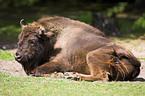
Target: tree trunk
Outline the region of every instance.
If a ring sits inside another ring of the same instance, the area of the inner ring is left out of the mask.
[[[104,17],[101,13],[97,12],[99,13],[95,12],[92,12],[92,25],[102,31],[105,35],[110,36],[120,36],[121,34],[120,30],[116,22],[115,23],[115,18],[108,19],[104,18]]]

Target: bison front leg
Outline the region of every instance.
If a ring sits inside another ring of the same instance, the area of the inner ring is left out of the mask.
[[[47,63],[46,63],[40,66],[33,70],[33,72],[32,72],[34,76],[38,76],[39,78],[39,76],[52,77],[54,75],[58,76],[60,74],[57,73],[56,75],[55,72],[63,72],[70,69],[66,69],[68,68],[72,68],[69,66],[65,66],[65,64],[60,64],[56,62],[49,62]]]

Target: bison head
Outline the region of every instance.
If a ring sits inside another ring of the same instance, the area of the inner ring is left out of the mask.
[[[19,34],[18,39],[19,40],[18,44],[18,48],[16,54],[15,52],[15,57],[16,61],[17,61],[22,64],[22,65],[24,68],[25,72],[29,75],[34,68],[36,68],[36,67],[41,65],[46,62],[49,57],[50,53],[51,55],[51,50],[53,50],[53,48],[54,42],[53,44],[54,39],[53,36],[54,38],[54,33],[52,32],[44,32],[46,31],[45,28],[43,28],[41,24],[35,22],[31,24],[27,25],[23,25],[22,22],[24,20],[21,20],[20,23],[22,27],[22,32]]]

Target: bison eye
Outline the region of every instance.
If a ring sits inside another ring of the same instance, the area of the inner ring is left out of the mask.
[[[29,40],[29,42],[28,40],[29,44],[34,45],[36,43],[35,40]]]

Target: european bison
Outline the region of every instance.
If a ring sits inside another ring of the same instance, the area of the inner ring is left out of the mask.
[[[51,74],[57,72],[63,72],[61,73],[70,72],[74,72],[75,76],[79,76],[82,80],[91,81],[95,81],[100,80],[105,81],[112,80],[116,81],[117,80],[131,80],[138,76],[140,72],[140,68],[141,64],[133,54],[128,50],[119,44],[114,42],[107,37],[101,32],[97,29],[87,24],[67,18],[54,16],[56,17],[41,18],[37,21],[27,25],[22,24],[22,19],[20,23],[22,27],[22,31],[19,36],[18,49],[15,55],[15,59],[22,64],[25,71],[28,75],[33,73],[36,76],[45,76],[45,74]]]

